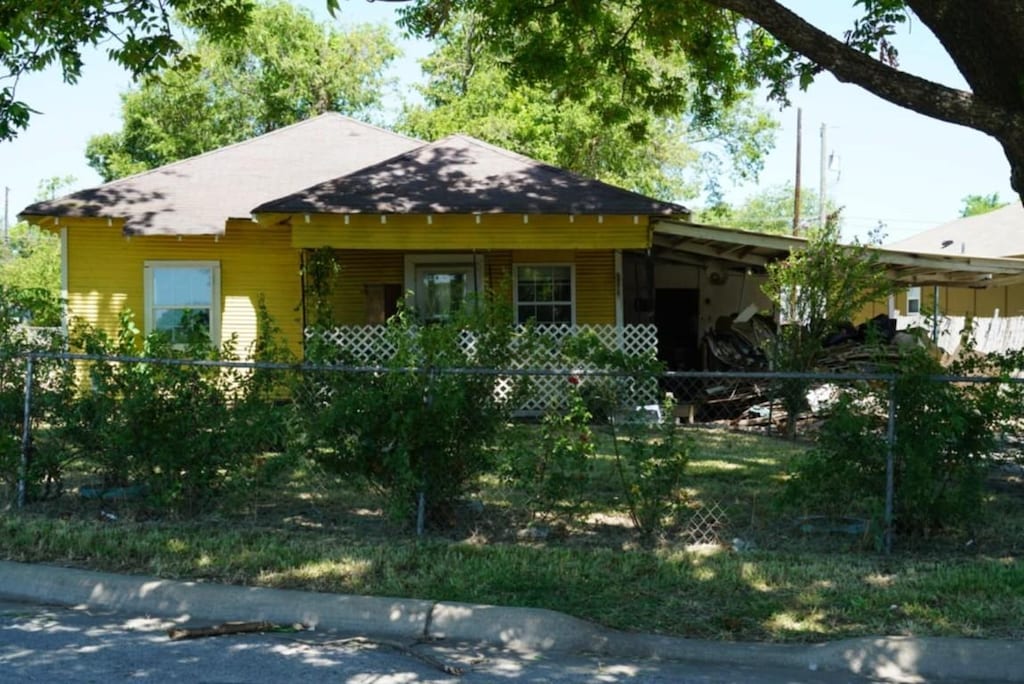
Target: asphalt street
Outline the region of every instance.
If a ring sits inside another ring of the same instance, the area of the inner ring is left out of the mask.
[[[0,682],[55,682],[111,684],[146,681],[182,681],[210,684],[293,681],[306,683],[383,684],[439,684],[500,682],[518,684],[547,682],[581,684],[585,683],[656,682],[687,684],[796,684],[830,684],[878,681],[841,673],[657,660],[585,657],[556,654],[527,654],[475,646],[445,646],[362,639],[341,638],[338,634],[305,631],[284,633],[242,634],[176,641],[169,638],[167,630],[182,624],[172,619],[16,602],[1,602],[0,607]]]
[[[711,641],[614,630],[555,611],[524,607],[461,603],[411,598],[345,595],[116,574],[49,565],[0,562],[0,612],[0,684],[7,681],[120,682],[185,680],[191,682],[264,682],[295,678],[304,682],[667,682],[806,683],[883,681],[892,682],[985,682],[1024,683],[1024,651],[1019,640],[993,640],[956,637],[871,636],[808,644],[784,644]],[[232,620],[264,623],[269,633],[208,637],[186,642],[169,639],[168,628],[207,627]]]

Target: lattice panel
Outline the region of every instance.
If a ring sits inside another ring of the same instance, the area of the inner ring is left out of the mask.
[[[609,378],[587,373],[598,370],[568,360],[563,351],[563,344],[574,336],[585,334],[592,335],[605,347],[622,351],[630,355],[655,356],[657,344],[657,331],[654,325],[629,325],[619,328],[613,325],[549,325],[541,329],[545,342],[529,353],[516,354],[512,369],[540,371],[529,376],[531,390],[520,403],[519,410],[527,412],[540,412],[563,403],[570,383],[595,386],[599,383],[614,383],[620,405],[634,407],[657,403],[658,389],[655,381],[645,382]],[[319,335],[321,341],[338,346],[342,358],[356,364],[375,365],[386,363],[396,351],[386,326],[342,326],[326,331],[306,330],[307,343]],[[495,383],[497,396],[503,399],[509,397],[517,378],[500,375]],[[476,338],[466,330],[461,337],[463,348],[471,359],[475,353]]]
[[[716,502],[708,506],[702,506],[693,510],[685,532],[690,544],[699,545],[720,544],[728,521],[726,511]]]

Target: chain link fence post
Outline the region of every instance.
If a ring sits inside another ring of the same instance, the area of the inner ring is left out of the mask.
[[[888,381],[888,418],[886,440],[886,485],[884,519],[884,551],[886,555],[890,555],[892,550],[893,522],[894,510],[895,463],[896,417],[896,377],[890,377]]]
[[[427,458],[429,458],[429,448],[424,448],[421,454],[420,475],[420,490],[417,497],[416,532],[418,537],[423,537],[425,530],[426,504],[426,494],[428,471]],[[432,365],[425,376],[426,382],[424,397],[424,405],[428,416],[433,402],[432,392],[435,380],[435,369]]]
[[[25,355],[26,361],[23,418],[21,453],[17,491],[17,506],[20,510],[26,504],[28,480],[31,456],[31,428],[30,424],[32,395],[34,356],[30,353]]]

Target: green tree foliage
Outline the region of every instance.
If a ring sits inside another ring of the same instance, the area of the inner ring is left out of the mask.
[[[841,325],[853,321],[866,306],[888,295],[893,287],[872,248],[855,241],[851,246],[840,243],[837,217],[831,217],[824,228],[810,231],[804,248],[794,252],[785,260],[767,264],[768,276],[762,290],[784,314],[788,324],[781,327],[779,339],[788,345],[792,345],[796,356],[787,356],[784,365],[777,366],[778,370],[808,371],[814,369],[825,339]]]
[[[1008,205],[1006,202],[1001,201],[998,191],[989,195],[978,195],[974,194],[968,195],[962,198],[963,205],[960,214],[961,218],[983,214]]]
[[[153,73],[141,86],[122,95],[122,130],[91,137],[86,153],[90,165],[107,181],[158,166],[259,135],[330,110],[367,119],[379,106],[386,81],[384,70],[399,53],[384,26],[361,25],[347,30],[315,21],[308,11],[280,1],[256,6],[246,29],[229,37],[200,30],[198,38],[187,54],[190,58]]]
[[[23,221],[10,227],[7,244],[0,244],[0,286],[37,294],[30,309],[32,325],[40,326],[60,326],[60,308],[58,304],[61,284],[60,239],[55,235]]]
[[[791,254],[789,258],[767,265],[768,277],[762,289],[782,314],[784,321],[780,326],[772,347],[767,350],[775,370],[793,372],[809,372],[817,370],[828,337],[855,319],[866,306],[887,296],[892,292],[893,286],[875,253],[868,247],[856,242],[850,246],[840,243],[837,219],[832,217],[823,229],[810,230],[805,248]],[[795,415],[805,407],[806,381],[801,379],[783,380],[780,387],[781,398],[789,416],[788,428],[790,436],[795,435]]]
[[[793,234],[794,188],[792,184],[783,184],[764,188],[749,197],[742,203],[734,207],[727,204],[718,204],[699,212],[697,219],[702,222],[722,225],[751,231],[778,234]],[[819,196],[818,191],[804,187],[801,192],[800,233],[806,232],[808,226],[817,225],[819,217]],[[834,202],[826,200],[826,214],[839,216]]]
[[[440,44],[422,66],[429,79],[421,89],[425,104],[406,107],[398,126],[412,136],[433,140],[459,131],[564,168],[666,200],[693,197],[703,188],[714,192],[724,167],[737,181],[755,177],[762,167],[763,157],[772,146],[776,124],[752,103],[749,92],[738,94],[733,103],[722,106],[713,119],[699,121],[673,112],[653,112],[620,87],[619,79],[599,74],[587,82],[587,88],[569,90],[512,80],[508,66],[509,55],[493,41],[478,17],[467,12],[435,35]],[[644,53],[643,60],[654,62],[690,92],[686,66],[679,57]]]
[[[14,138],[20,130],[26,128],[33,113],[32,105],[17,98],[17,83],[23,75],[42,70],[53,64],[59,64],[64,82],[75,83],[82,74],[82,49],[86,46],[105,46],[109,57],[138,77],[169,66],[179,56],[181,46],[171,17],[178,16],[189,26],[198,27],[211,36],[227,36],[235,33],[247,23],[251,4],[249,0],[122,0],[116,3],[105,0],[33,0],[29,2],[6,0],[0,3],[0,79],[4,84],[0,91],[0,141]]]
[[[28,318],[33,326],[58,327],[62,321],[60,240],[57,235],[25,222],[20,222],[9,229],[6,239],[0,246],[0,286],[6,286],[17,292],[21,302],[22,316]],[[74,176],[54,176],[40,181],[37,193],[37,200],[52,199],[60,194],[75,182]]]
[[[483,19],[482,32],[509,60],[510,68],[519,77],[571,97],[580,97],[596,79],[616,78],[624,95],[642,107],[660,114],[674,114],[689,105],[699,118],[709,122],[741,98],[749,87],[762,83],[774,98],[784,103],[794,82],[805,88],[823,71],[830,71],[838,80],[859,86],[888,101],[930,117],[976,129],[999,140],[1011,165],[1013,189],[1024,194],[1024,89],[1020,88],[1024,49],[1024,27],[1021,0],[976,0],[972,3],[929,0],[856,0],[859,16],[841,38],[831,36],[775,0],[655,0],[568,2],[541,0],[418,0],[404,11],[406,27],[420,35],[435,36],[462,11],[476,11]],[[968,84],[969,91],[958,90],[899,69],[898,32],[919,21],[937,37]],[[685,58],[685,72],[672,68],[680,63]]]

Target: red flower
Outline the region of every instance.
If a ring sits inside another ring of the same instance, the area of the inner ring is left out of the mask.
[[[574,376],[568,376],[568,382],[573,385],[577,385],[580,383],[580,379],[576,376],[572,375]]]

